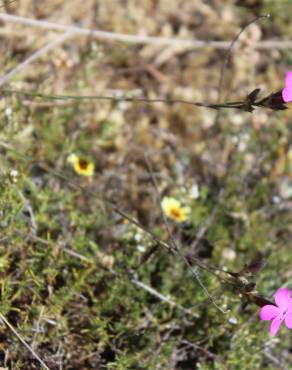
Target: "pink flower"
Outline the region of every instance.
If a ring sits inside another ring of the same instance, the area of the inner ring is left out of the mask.
[[[292,102],[292,71],[288,71],[285,78],[285,87],[282,91],[282,97],[285,103]]]
[[[283,320],[287,328],[292,329],[292,302],[291,291],[286,288],[281,288],[276,291],[275,296],[275,301],[277,306],[271,305],[266,305],[261,308],[259,315],[261,320],[272,320],[270,328],[270,335],[275,336],[279,329]]]

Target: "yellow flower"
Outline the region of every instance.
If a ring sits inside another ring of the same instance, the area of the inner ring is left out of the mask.
[[[188,215],[190,212],[190,208],[188,207],[182,207],[180,202],[174,198],[170,197],[164,197],[161,203],[162,209],[166,216],[171,219],[177,222],[183,222],[187,220],[188,219]]]
[[[94,171],[94,163],[85,159],[79,157],[75,154],[73,153],[68,156],[67,160],[73,167],[76,173],[80,175],[89,177],[93,175]]]

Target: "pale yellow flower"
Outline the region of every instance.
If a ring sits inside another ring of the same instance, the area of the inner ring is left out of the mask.
[[[177,222],[183,222],[187,220],[190,212],[190,208],[188,207],[183,207],[180,202],[176,199],[171,197],[164,197],[161,203],[162,209],[166,216],[171,219]]]
[[[93,175],[94,173],[94,163],[85,159],[79,157],[75,154],[73,153],[68,156],[67,160],[73,167],[76,173],[80,175],[89,177]]]

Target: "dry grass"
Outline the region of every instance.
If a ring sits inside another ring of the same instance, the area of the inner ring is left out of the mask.
[[[213,110],[180,104],[151,104],[109,101],[75,100],[48,100],[4,93],[1,98],[1,175],[0,312],[16,330],[18,334],[50,369],[289,369],[290,356],[289,332],[283,328],[276,339],[268,336],[265,323],[258,321],[258,306],[246,299],[251,297],[246,286],[221,270],[238,271],[258,253],[267,261],[267,265],[253,277],[247,277],[248,283],[255,282],[257,292],[269,300],[278,287],[290,286],[291,270],[291,182],[292,156],[290,120],[291,109],[283,113],[260,109],[251,114],[237,110],[224,110],[219,115]],[[220,71],[225,51],[216,48],[111,42],[73,35],[60,43],[60,33],[3,21],[0,31],[1,76],[8,76],[3,88],[46,94],[95,95],[180,99],[217,103]],[[246,1],[242,7],[235,1],[135,0],[85,1],[80,0],[35,2],[24,0],[5,5],[2,12],[50,22],[120,33],[200,40],[231,41],[243,25],[258,15],[271,11],[271,19],[253,23],[241,36],[227,66],[221,99],[239,100],[258,86],[267,94],[281,89],[284,75],[292,59],[290,49],[252,47],[264,41],[282,42],[289,39],[291,24],[289,17],[290,2],[272,5],[267,1]],[[2,325],[0,341],[0,366],[13,369],[41,369],[38,360],[17,338],[11,328]],[[174,196],[191,209],[189,221],[180,225],[163,218],[159,204],[163,196]],[[67,157],[74,152],[95,162],[95,173],[92,179],[79,177],[68,164]],[[12,76],[7,74],[33,55],[38,57]],[[18,171],[17,182],[10,173],[14,168]],[[36,53],[49,44],[49,52]],[[193,194],[199,187],[199,198]]]

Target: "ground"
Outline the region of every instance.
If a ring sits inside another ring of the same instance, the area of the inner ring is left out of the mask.
[[[292,63],[292,47],[280,47],[292,34],[292,1],[152,0],[82,0],[36,2],[31,0],[12,1],[4,1],[0,12],[56,23],[127,34],[214,41],[232,41],[243,26],[259,15],[270,13],[270,18],[259,19],[244,30],[226,62],[221,89],[219,83],[227,50],[209,45],[200,48],[98,40],[92,36],[72,35],[11,77],[1,86],[0,179],[1,232],[0,239],[0,311],[3,323],[0,328],[0,366],[9,369],[42,369],[36,353],[51,370],[95,369],[244,370],[291,368],[291,332],[283,325],[276,337],[270,337],[268,330],[269,323],[259,320],[259,308],[281,287],[291,288],[291,226],[292,188],[291,103],[285,111],[258,108],[252,113],[234,109],[217,110],[180,103],[149,103],[111,100],[55,99],[12,93],[11,90],[49,95],[136,97],[181,99],[209,104],[218,102],[243,100],[254,88],[260,88],[262,97],[284,88],[284,77]],[[5,75],[49,42],[60,39],[61,32],[0,20],[1,77]],[[162,206],[167,198],[175,198],[174,207],[168,214]],[[268,48],[265,41],[277,41]],[[4,323],[5,318],[17,333]],[[20,341],[19,336],[28,344],[29,349]]]

